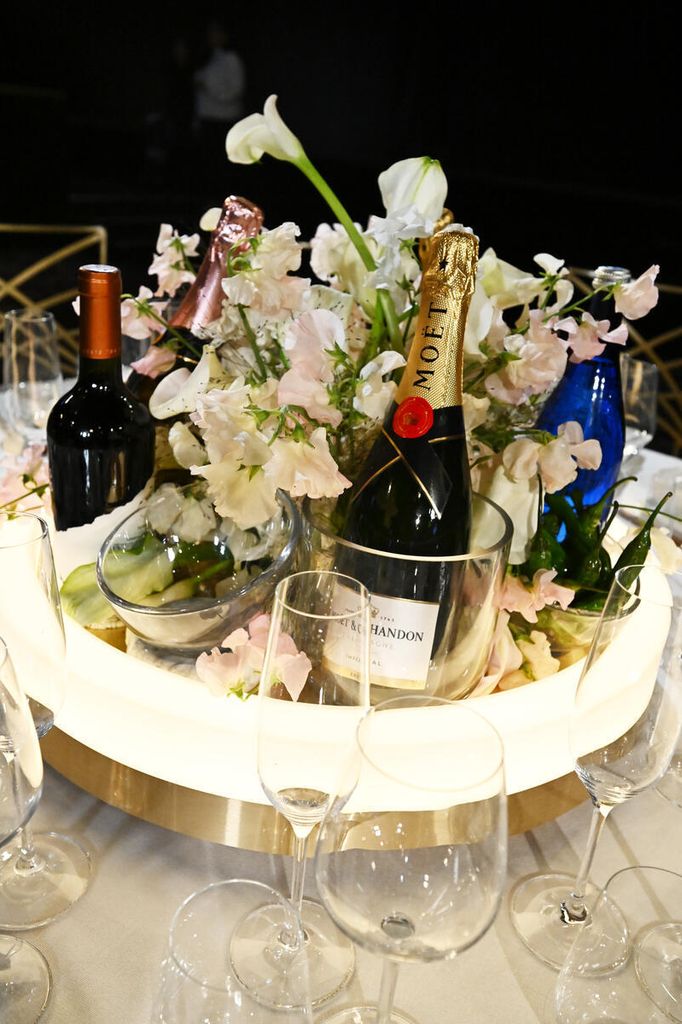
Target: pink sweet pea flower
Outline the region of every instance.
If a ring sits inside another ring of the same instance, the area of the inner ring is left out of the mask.
[[[628,319],[632,320],[640,318],[645,315],[658,303],[658,290],[654,282],[660,270],[659,265],[653,265],[634,281],[616,288],[615,293],[615,309]]]
[[[223,640],[221,647],[232,649],[226,652],[214,647],[210,654],[204,652],[198,657],[195,666],[198,677],[205,683],[214,695],[223,696],[231,690],[241,686],[243,692],[251,692],[258,686],[269,635],[271,616],[265,613],[257,616],[249,622],[247,629],[237,628]],[[280,633],[272,666],[274,678],[281,681],[294,702],[298,699],[313,666],[304,652],[299,652],[292,637],[285,633]]]
[[[162,345],[150,345],[145,355],[138,360],[131,363],[131,367],[138,373],[149,377],[155,379],[161,374],[171,369],[175,363],[176,355],[174,352]]]
[[[557,604],[565,611],[575,597],[575,590],[553,583],[557,570],[548,570],[538,569],[534,575],[529,589],[519,577],[509,576],[505,580],[500,599],[500,607],[509,612],[519,612],[528,622],[537,623],[537,612],[550,604]]]

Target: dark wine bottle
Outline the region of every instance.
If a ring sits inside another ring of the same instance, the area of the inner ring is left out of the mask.
[[[425,690],[429,673],[438,673],[456,627],[467,562],[447,559],[468,552],[471,518],[471,490],[462,405],[463,342],[468,307],[474,289],[478,249],[478,238],[458,225],[434,235],[423,268],[420,311],[406,367],[396,395],[375,445],[352,489],[341,534],[351,545],[338,545],[337,568],[363,581],[372,595],[372,687],[374,700],[390,696],[397,689]]]
[[[85,265],[79,270],[80,314],[80,344],[78,377],[75,386],[56,403],[49,416],[47,427],[49,469],[53,510],[57,530],[63,530],[92,522],[95,518],[129,502],[142,490],[152,474],[154,454],[154,430],[148,410],[130,394],[123,382],[121,364],[120,273],[117,268],[105,265]]]
[[[617,480],[622,460],[625,437],[625,425],[620,365],[621,345],[608,343],[600,356],[578,363],[568,362],[563,377],[547,401],[536,423],[537,428],[555,433],[560,425],[568,421],[576,421],[581,425],[585,439],[598,439],[602,450],[602,462],[597,470],[580,469],[575,480],[560,492],[571,497],[580,491],[584,507],[598,503]],[[600,266],[595,273],[592,287],[599,288],[631,281],[630,271],[621,267]],[[592,301],[590,311],[595,320],[609,320],[612,329],[616,327],[617,314],[612,300],[597,292]],[[604,508],[604,516],[608,515],[608,507]]]

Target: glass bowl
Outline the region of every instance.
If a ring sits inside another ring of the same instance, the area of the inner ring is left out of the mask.
[[[291,572],[301,533],[300,515],[294,502],[284,492],[277,492],[282,512],[263,529],[270,543],[266,556],[271,560],[258,575],[229,577],[208,590],[208,583],[220,578],[221,570],[232,556],[224,521],[218,520],[215,528],[194,547],[182,541],[171,526],[165,533],[153,527],[155,496],[122,521],[104,541],[97,558],[97,582],[105,598],[133,633],[152,646],[191,655],[220,644],[232,630],[246,625],[249,620],[267,608],[278,582]],[[176,580],[178,565],[189,556],[195,559],[193,581],[201,580],[200,585],[191,586]],[[149,596],[131,598],[132,570],[144,575],[151,592]]]

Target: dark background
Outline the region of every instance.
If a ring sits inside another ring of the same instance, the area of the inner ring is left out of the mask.
[[[245,113],[260,109],[269,92],[278,92],[281,113],[358,221],[381,209],[375,176],[395,159],[424,153],[440,158],[450,182],[448,206],[501,255],[528,268],[536,251],[548,251],[579,267],[608,262],[630,266],[635,274],[658,261],[664,280],[682,282],[681,224],[677,150],[679,56],[672,4],[648,4],[632,16],[625,7],[572,5],[571,9],[487,4],[466,13],[453,5],[433,19],[414,4],[409,18],[393,6],[377,8],[243,3],[231,7],[197,3],[176,9],[143,4],[112,7],[27,5],[26,15],[5,15],[0,72],[2,119],[0,221],[103,223],[110,233],[110,259],[122,265],[125,287],[135,291],[144,280],[161,219],[184,231],[194,231],[201,212],[233,191],[262,204],[269,226],[293,218],[307,236],[329,212],[295,168],[267,158],[258,168],[229,166],[220,142],[210,155],[197,145],[190,130],[192,69],[202,60],[205,25],[220,15],[248,68]],[[183,71],[173,59],[180,39],[189,55]]]

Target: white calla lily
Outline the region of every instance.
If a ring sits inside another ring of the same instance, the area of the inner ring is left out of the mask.
[[[295,163],[305,156],[301,143],[284,122],[277,109],[277,95],[270,95],[265,103],[263,114],[255,113],[237,122],[229,131],[226,140],[226,148],[228,159],[234,163],[248,164],[257,162],[265,153],[275,158]]]
[[[390,215],[414,206],[426,221],[434,222],[441,216],[448,188],[447,179],[438,160],[427,157],[417,157],[398,161],[379,175],[378,182],[385,208]]]
[[[195,412],[197,396],[213,389],[226,387],[230,380],[212,347],[205,346],[201,359],[191,374],[184,368],[178,369],[162,379],[152,395],[149,404],[150,411],[155,418],[164,419],[184,413]]]

